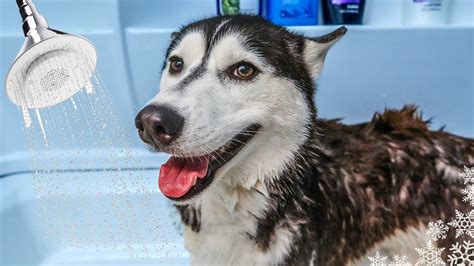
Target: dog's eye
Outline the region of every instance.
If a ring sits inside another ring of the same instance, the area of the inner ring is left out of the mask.
[[[182,59],[178,57],[172,57],[169,59],[170,63],[169,72],[172,74],[176,74],[181,72],[184,67],[184,63]]]
[[[257,74],[257,70],[254,66],[249,63],[242,62],[237,64],[233,67],[232,76],[234,78],[243,80],[247,80],[251,79]]]

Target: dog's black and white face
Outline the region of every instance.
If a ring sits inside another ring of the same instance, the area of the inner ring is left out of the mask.
[[[141,139],[159,151],[170,153],[172,157],[161,167],[159,185],[162,192],[169,198],[182,203],[187,203],[212,190],[217,183],[247,187],[256,186],[284,169],[307,138],[315,115],[312,79],[320,73],[327,51],[345,32],[345,27],[323,37],[311,39],[292,33],[259,17],[238,15],[217,17],[196,22],[184,27],[180,32],[173,34],[164,65],[159,92],[137,116],[136,123]]]

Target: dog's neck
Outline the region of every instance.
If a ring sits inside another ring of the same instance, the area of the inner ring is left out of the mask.
[[[286,202],[294,200],[295,196],[302,194],[302,182],[304,175],[311,175],[313,166],[308,157],[314,158],[318,157],[319,149],[314,136],[314,132],[301,132],[301,135],[294,139],[299,141],[298,145],[293,144],[275,151],[276,144],[288,143],[288,135],[284,135],[284,139],[274,139],[270,136],[262,134],[261,138],[270,138],[269,145],[259,147],[260,162],[255,158],[249,158],[250,161],[257,162],[253,168],[235,169],[222,178],[208,191],[192,204],[177,207],[180,212],[182,220],[185,225],[185,237],[187,248],[194,254],[212,254],[212,248],[223,248],[218,245],[229,245],[224,240],[244,243],[248,246],[253,246],[255,250],[263,251],[260,262],[265,264],[269,261],[280,261],[290,249],[295,231],[291,228],[306,221],[297,218],[289,224],[283,225],[278,224],[280,216],[284,215],[283,209]],[[271,172],[267,167],[271,165],[278,166]],[[264,158],[273,158],[271,162],[266,162]],[[302,201],[312,201],[308,197]],[[255,175],[248,171],[250,169],[254,171]],[[259,174],[257,168],[264,172]],[[199,251],[201,247],[208,250]],[[237,254],[226,254],[231,257]],[[223,243],[219,242],[221,236]],[[289,154],[284,154],[285,149]],[[202,244],[206,241],[210,244]],[[234,251],[239,249],[228,249]],[[215,253],[222,253],[221,250]],[[231,245],[239,245],[235,243]]]
[[[303,129],[275,133],[264,131],[257,134],[249,145],[253,150],[243,154],[238,154],[234,160],[240,162],[224,170],[224,174],[215,178],[214,182],[208,190],[199,198],[190,204],[178,207],[186,222],[188,216],[184,210],[192,208],[196,210],[205,211],[209,205],[214,209],[219,209],[219,215],[225,214],[233,219],[233,222],[238,222],[238,217],[247,217],[262,218],[265,214],[269,200],[273,198],[277,200],[291,197],[300,186],[302,178],[306,175],[311,174],[314,161],[309,162],[307,158],[317,158],[320,151],[313,125],[302,128]],[[222,224],[221,218],[230,223],[226,217],[216,217],[207,223],[203,217],[199,223],[201,226],[217,224]]]

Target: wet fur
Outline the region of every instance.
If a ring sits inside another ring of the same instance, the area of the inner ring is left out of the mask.
[[[289,252],[279,264],[308,265],[311,261],[316,265],[341,265],[356,261],[377,245],[394,235],[397,230],[406,231],[412,228],[421,228],[429,222],[440,219],[449,222],[454,218],[454,208],[464,211],[468,209],[468,205],[461,202],[463,183],[459,176],[464,164],[474,164],[474,141],[441,131],[429,131],[427,123],[420,118],[414,106],[407,106],[400,110],[387,110],[382,114],[376,114],[371,122],[355,125],[345,125],[336,120],[314,120],[314,132],[293,164],[300,165],[302,169],[286,171],[278,178],[279,182],[268,184],[268,209],[263,218],[258,220],[256,234],[247,236],[261,252],[266,252],[271,246],[278,231],[284,228],[295,235]],[[200,210],[187,206],[180,208],[184,223],[192,228],[195,232],[199,232]],[[437,242],[445,248],[455,241],[452,229],[447,239]]]
[[[345,125],[339,120],[317,119],[313,98],[315,85],[310,76],[318,76],[328,49],[339,33],[318,38],[308,39],[271,24],[260,18],[248,16],[212,18],[189,25],[173,36],[168,55],[187,34],[202,31],[208,47],[216,42],[215,37],[231,32],[251,36],[247,41],[273,68],[275,78],[292,81],[286,86],[295,91],[295,99],[302,96],[306,105],[300,115],[308,117],[295,122],[307,123],[300,128],[280,128],[288,134],[302,130],[290,140],[296,145],[291,157],[281,159],[280,166],[272,171],[264,170],[274,156],[256,157],[263,149],[252,149],[255,145],[263,143],[268,135],[263,131],[254,138],[222,173],[218,180],[197,199],[177,206],[184,226],[185,244],[191,253],[193,264],[288,265],[341,265],[355,263],[370,251],[383,246],[383,242],[398,234],[423,228],[428,222],[438,220],[450,221],[454,216],[454,208],[464,211],[469,206],[460,202],[463,183],[459,175],[465,165],[474,165],[474,140],[457,136],[441,131],[431,131],[414,106],[406,106],[399,110],[389,109],[375,115],[370,122],[354,125]],[[173,104],[186,111],[189,107],[184,100],[174,100],[166,81],[161,93],[150,104]],[[178,90],[182,90],[206,71],[203,66],[180,83]],[[440,246],[446,246],[455,239],[451,232],[446,240],[439,241]],[[180,145],[191,145],[184,131]],[[317,65],[309,62],[308,58],[318,61]],[[283,146],[276,155],[286,151]],[[244,162],[250,166],[237,167]],[[254,158],[261,158],[262,162],[255,162]],[[251,157],[253,164],[244,160]]]

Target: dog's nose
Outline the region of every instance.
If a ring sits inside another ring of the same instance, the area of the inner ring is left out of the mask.
[[[175,111],[165,106],[148,105],[138,113],[135,119],[135,124],[141,139],[148,144],[154,143],[158,144],[167,145],[177,138],[184,124],[184,118]]]

